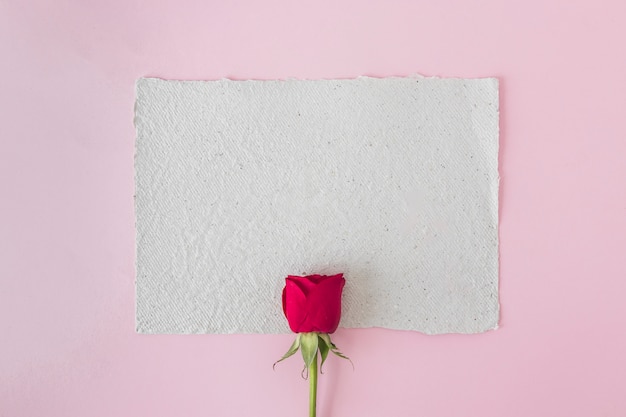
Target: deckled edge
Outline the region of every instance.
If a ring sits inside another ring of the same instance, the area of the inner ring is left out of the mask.
[[[166,78],[151,76],[145,76],[138,78],[135,84],[136,91],[138,83],[142,80],[154,80],[185,83],[227,81],[240,83],[251,82],[264,82],[287,81],[351,81],[366,79],[375,80],[398,79],[439,80],[481,80],[492,79],[499,80],[495,77],[465,77],[457,76],[449,77],[432,75],[432,76],[423,75],[418,73],[412,73],[405,76],[399,76],[395,75],[389,76],[381,76],[361,75],[354,77],[318,78],[307,78],[289,77],[283,78],[279,77],[262,79],[258,78],[240,78],[224,77],[216,79],[184,79]]]

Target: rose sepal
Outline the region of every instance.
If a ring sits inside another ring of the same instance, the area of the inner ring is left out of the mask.
[[[320,371],[324,363],[327,356],[328,356],[328,352],[332,352],[335,355],[341,358],[349,361],[354,369],[354,366],[350,358],[343,354],[331,340],[330,335],[326,333],[319,333],[318,335],[320,342],[320,352],[322,360],[320,367]]]
[[[309,368],[317,356],[319,344],[319,338],[318,333],[314,332],[310,332],[306,333],[300,333],[300,347],[301,353],[305,363],[305,367]]]
[[[300,341],[301,335],[299,332],[296,337],[296,338],[287,352],[277,361],[273,364],[273,368],[275,368],[275,365],[280,362],[290,357],[296,353],[299,350],[300,346]]]
[[[343,359],[350,361],[353,368],[354,366],[350,358],[343,354],[332,341],[329,333],[311,332],[306,333],[298,333],[294,341],[287,352],[277,361],[274,363],[273,368],[278,363],[294,355],[300,349],[305,363],[305,368],[309,367],[319,351],[321,359],[320,372],[322,371],[322,367],[326,360],[330,352]]]

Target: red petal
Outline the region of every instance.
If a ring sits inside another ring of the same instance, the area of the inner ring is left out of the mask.
[[[306,296],[312,291],[322,282],[329,279],[333,279],[342,278],[344,274],[340,273],[340,274],[329,276],[314,274],[316,275],[301,276],[297,276],[290,275],[286,278],[298,284]]]
[[[345,280],[342,274],[327,277],[318,284],[307,296],[307,309],[309,313],[306,322],[314,328],[311,331],[317,331],[327,333],[332,333],[337,329],[341,316],[341,300],[342,290],[345,284]]]
[[[305,295],[299,285],[291,279],[287,278],[285,287],[283,291],[283,309],[291,330],[296,333],[301,332],[302,323],[307,318],[307,303]]]

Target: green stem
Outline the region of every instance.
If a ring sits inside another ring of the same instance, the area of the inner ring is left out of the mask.
[[[309,417],[316,417],[316,407],[317,385],[318,370],[317,367],[317,350],[313,360],[309,366],[308,370],[310,386],[309,397]]]

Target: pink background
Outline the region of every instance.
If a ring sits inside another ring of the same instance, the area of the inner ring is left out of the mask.
[[[496,76],[501,78],[501,329],[481,335],[434,336],[378,329],[339,329],[334,341],[351,356],[357,368],[332,357],[320,382],[320,416],[626,416],[626,162],[626,46],[624,1],[466,0],[410,1],[178,1],[35,1],[1,0],[0,7],[0,416],[306,416],[307,383],[300,379],[301,360],[293,358],[272,371],[271,365],[289,346],[292,335],[141,336],[134,333],[133,84],[140,75],[182,79],[251,78],[322,78],[421,74],[471,77]]]

